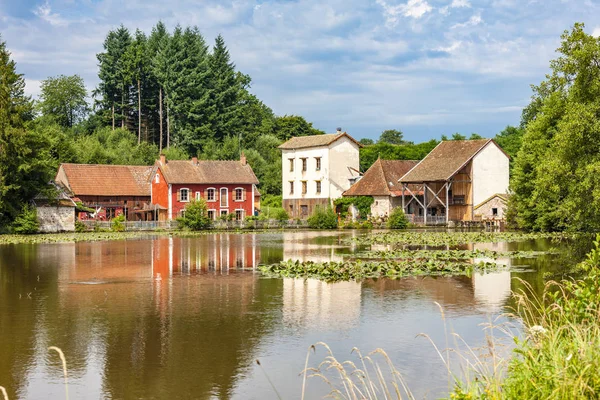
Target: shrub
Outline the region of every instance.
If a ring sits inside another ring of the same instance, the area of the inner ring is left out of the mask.
[[[203,198],[198,200],[192,200],[185,208],[185,212],[183,216],[178,218],[179,227],[195,231],[207,229],[211,227],[211,221],[208,216],[208,212],[206,202]],[[227,218],[229,216],[223,216]]]
[[[12,225],[12,229],[14,233],[21,234],[30,234],[37,233],[39,229],[39,223],[37,217],[37,212],[36,208],[28,206],[24,206],[21,212],[15,219]]]
[[[314,211],[312,215],[308,218],[308,224],[310,228],[317,229],[336,229],[338,226],[338,218],[336,214],[331,207],[325,207],[327,208],[317,206]]]
[[[76,220],[75,223],[75,231],[78,232],[85,232],[87,229],[86,225],[82,222],[78,220]]]
[[[122,214],[112,219],[111,223],[111,227],[112,231],[117,232],[121,232],[125,231],[125,224],[124,224],[126,220],[124,215]]]
[[[280,195],[274,195],[266,194],[262,196],[261,202],[261,206],[274,207],[282,207],[282,196]]]
[[[334,200],[334,204],[336,208],[340,213],[342,218],[345,219],[348,212],[349,206],[354,205],[358,209],[360,218],[365,219],[371,212],[371,206],[374,202],[374,198],[370,196],[357,196],[355,197],[342,197]]]
[[[395,207],[392,211],[388,219],[387,224],[388,228],[393,229],[404,229],[408,227],[409,222],[403,211],[401,207]]]
[[[263,207],[259,215],[258,220],[265,220],[274,219],[280,221],[285,221],[289,220],[289,216],[287,212],[283,208],[279,207]]]

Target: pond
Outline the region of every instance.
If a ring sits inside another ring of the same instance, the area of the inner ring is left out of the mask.
[[[558,254],[544,254],[526,258],[500,258],[510,269],[470,276],[420,277],[328,283],[311,279],[268,278],[259,273],[256,266],[285,260],[342,261],[365,249],[348,239],[366,234],[355,231],[316,232],[309,231],[265,233],[219,233],[194,237],[149,236],[131,240],[41,244],[0,245],[0,386],[6,387],[10,399],[64,398],[65,390],[60,359],[47,348],[54,345],[62,349],[67,359],[70,398],[82,399],[115,398],[272,399],[279,393],[285,399],[300,398],[304,365],[309,345],[322,341],[328,344],[339,360],[351,359],[353,346],[366,353],[378,348],[384,348],[417,398],[437,398],[448,393],[448,373],[431,343],[417,334],[426,333],[443,348],[448,329],[458,333],[471,347],[484,346],[486,338],[480,324],[493,321],[510,306],[510,291],[523,287],[522,279],[540,293],[547,279],[569,261],[576,262],[586,252],[567,242],[555,243],[548,239],[463,245],[464,249],[501,251],[558,249]],[[318,378],[309,378],[305,398],[321,398],[330,391]],[[314,367],[328,355],[320,346],[308,363]],[[437,303],[445,310],[443,320]]]

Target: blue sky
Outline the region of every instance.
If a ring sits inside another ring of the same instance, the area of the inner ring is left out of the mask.
[[[98,84],[95,54],[101,51],[105,33],[122,23],[132,30],[139,28],[146,32],[161,18],[171,29],[176,24],[197,25],[210,43],[219,32],[223,35],[238,69],[253,78],[252,91],[278,114],[300,114],[320,129],[332,133],[338,125],[357,138],[367,137],[376,138],[383,129],[402,129],[407,139],[418,142],[458,132],[492,136],[508,124],[518,124],[522,107],[527,104],[531,93],[529,85],[539,83],[548,71],[548,61],[554,57],[561,33],[577,22],[584,22],[589,33],[600,35],[600,0],[516,0],[242,0],[228,1],[206,0],[0,0],[0,31],[26,79],[28,92],[35,96],[39,91],[39,82],[49,76],[81,74],[90,90]]]

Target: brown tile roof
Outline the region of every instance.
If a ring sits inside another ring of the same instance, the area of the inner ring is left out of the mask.
[[[223,161],[201,160],[194,164],[188,160],[172,160],[166,162],[166,165],[162,165],[157,160],[157,164],[160,168],[167,182],[173,184],[201,184],[205,183],[238,184],[258,184],[259,182],[249,164],[244,165],[239,161]]]
[[[150,196],[150,186],[149,179],[152,167],[144,166],[108,165],[88,164],[61,164],[55,180],[76,196]],[[61,174],[61,168],[64,173],[64,175]],[[62,178],[66,178],[66,183]]]
[[[418,163],[418,161],[406,160],[384,160],[378,159],[365,173],[363,177],[346,191],[343,196],[387,196],[401,194],[402,188],[398,180],[401,177]]]
[[[474,207],[475,210],[481,207],[493,199],[497,197],[504,203],[507,203],[508,201],[508,194],[498,193],[491,196]]]
[[[323,146],[327,146],[344,136],[348,137],[352,141],[362,148],[362,145],[348,134],[345,131],[340,133],[306,136],[294,137],[282,144],[277,148],[282,149],[295,149],[315,147]]]
[[[403,183],[411,182],[415,183],[420,182],[447,181],[461,169],[482,149],[490,142],[497,145],[492,139],[479,139],[477,140],[457,140],[443,141],[436,146],[424,159],[405,175],[400,179]]]

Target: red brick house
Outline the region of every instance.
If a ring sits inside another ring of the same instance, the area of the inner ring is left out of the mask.
[[[108,165],[88,164],[70,164],[66,163],[60,165],[54,181],[67,192],[71,198],[82,202],[85,206],[96,210],[94,217],[101,220],[109,220],[123,213],[128,220],[140,220],[143,216],[141,211],[149,206],[150,200],[150,187],[148,183],[152,170],[151,166]],[[78,219],[88,218],[88,213],[79,213]]]
[[[168,161],[163,154],[160,159],[156,161],[152,174],[151,193],[151,203],[160,207],[159,220],[170,220],[181,216],[186,206],[193,199],[203,198],[207,203],[210,218],[215,219],[222,215],[235,214],[235,219],[240,220],[253,214],[256,207],[255,200],[255,186],[258,181],[251,167],[247,164],[244,156],[238,161],[223,161],[199,160],[195,157],[190,160],[174,160]]]

